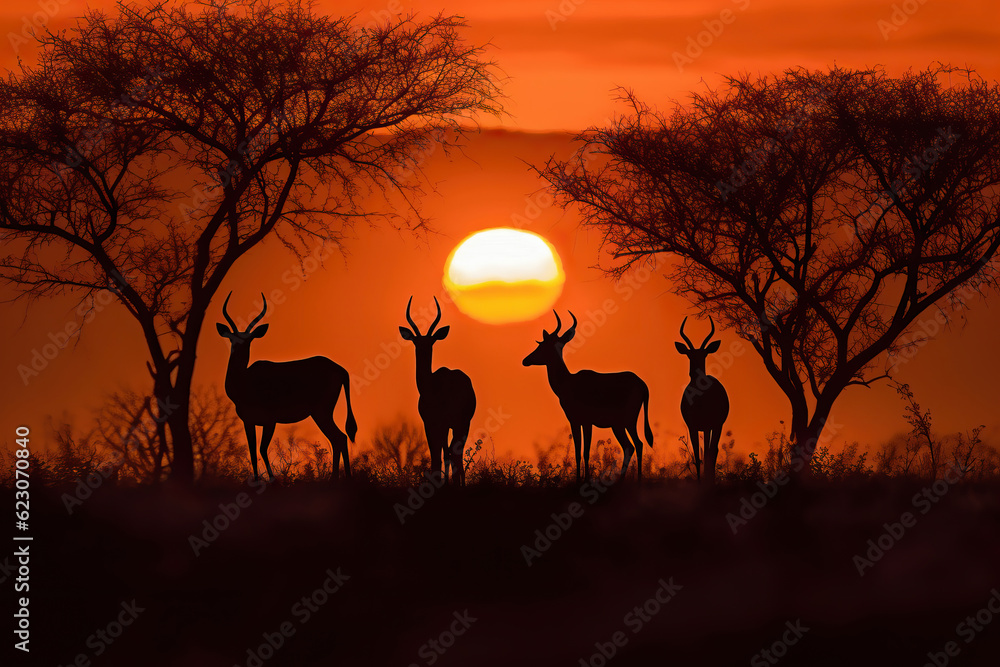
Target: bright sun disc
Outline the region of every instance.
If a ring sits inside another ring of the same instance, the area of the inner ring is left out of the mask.
[[[446,263],[443,283],[460,311],[482,322],[500,324],[534,319],[550,309],[561,292],[565,278],[559,257],[553,246],[541,236],[530,232],[508,228],[495,228],[476,232],[461,242],[451,253]]]

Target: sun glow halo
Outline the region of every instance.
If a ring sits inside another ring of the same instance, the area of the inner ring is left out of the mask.
[[[509,228],[494,228],[476,232],[457,245],[446,262],[443,283],[460,311],[482,322],[500,324],[534,319],[549,310],[561,292],[565,277],[557,252],[547,240],[535,233]]]

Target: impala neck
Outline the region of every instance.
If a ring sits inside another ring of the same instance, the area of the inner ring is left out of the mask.
[[[250,348],[249,342],[232,345],[226,373],[225,388],[227,395],[232,396],[235,392],[239,392],[241,385],[242,387],[241,379],[249,364]]]
[[[690,378],[693,380],[706,375],[705,361],[703,358],[700,362],[694,361],[690,361],[689,374]]]
[[[558,360],[546,364],[547,375],[550,386],[557,395],[568,385],[571,375],[560,353]]]
[[[430,389],[432,373],[432,346],[421,347],[416,349],[416,377],[418,392],[422,394]]]

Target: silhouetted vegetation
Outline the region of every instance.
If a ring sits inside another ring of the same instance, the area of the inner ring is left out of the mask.
[[[982,426],[967,431],[940,435],[930,429],[930,412],[916,404],[906,390],[902,392],[912,431],[878,444],[850,442],[838,447],[821,444],[809,462],[813,477],[827,482],[854,482],[865,479],[935,480],[953,466],[965,481],[1000,480],[1000,451],[981,439]],[[95,426],[79,434],[68,422],[50,423],[55,450],[35,454],[33,479],[43,484],[61,487],[96,474],[110,484],[140,485],[163,481],[169,472],[169,459],[157,468],[156,424],[145,412],[148,399],[128,390],[115,393],[95,416]],[[534,460],[497,456],[493,444],[476,441],[464,449],[464,465],[468,485],[496,488],[556,488],[577,485],[573,440],[568,428],[544,446],[536,444]],[[377,427],[371,439],[353,447],[353,479],[359,485],[392,488],[418,487],[434,473],[422,427],[402,417]],[[212,389],[194,392],[192,416],[198,478],[203,486],[242,484],[252,476],[239,423],[228,400]],[[763,442],[740,448],[729,430],[723,436],[716,468],[718,482],[724,485],[765,482],[790,471],[796,452],[782,421],[781,427],[766,435]],[[293,429],[273,439],[270,452],[274,472],[281,485],[329,481],[331,473],[330,450],[323,442],[303,438]],[[697,479],[693,455],[687,436],[678,436],[673,453],[645,456],[643,478],[654,483]],[[596,478],[618,478],[622,465],[621,451],[612,438],[600,438],[593,443],[592,475]],[[0,451],[0,483],[11,485],[14,457]],[[735,450],[750,450],[745,456]]]
[[[780,75],[727,77],[723,88],[692,94],[686,103],[661,112],[624,91],[628,111],[606,127],[591,128],[578,137],[597,158],[582,164],[551,159],[538,168],[564,206],[579,207],[586,225],[598,228],[617,263],[607,269],[615,276],[662,253],[670,259],[669,281],[698,309],[751,343],[792,408],[788,434],[804,459],[812,458],[836,400],[846,388],[884,378],[933,332],[949,321],[948,309],[995,288],[998,275],[990,263],[1000,246],[1000,87],[963,70],[934,67],[892,78],[883,69],[811,71],[795,68]]]

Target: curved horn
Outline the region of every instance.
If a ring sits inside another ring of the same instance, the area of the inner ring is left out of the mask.
[[[416,335],[419,336],[421,335],[419,329],[416,324],[413,320],[410,314],[410,309],[412,301],[412,294],[407,304],[406,313],[406,318],[408,323],[413,330]]]
[[[228,302],[232,294],[232,290],[225,300],[223,307],[222,312],[226,320],[234,333],[239,333],[239,329],[234,322],[227,312],[227,308]]]
[[[561,321],[557,311],[553,308],[553,312],[556,318],[557,326],[551,335],[558,335],[562,327]]]
[[[700,349],[704,349],[714,334],[715,332],[714,322],[712,320],[711,316],[709,316],[711,326],[711,330],[710,332],[702,344]]]
[[[680,331],[680,335],[691,350],[697,349],[695,347],[688,337],[684,334],[684,327],[686,323],[687,317],[685,317],[681,324]]]
[[[437,310],[437,314],[436,318],[432,323],[427,331],[427,335],[431,335],[439,322],[440,322],[442,313],[437,299],[435,295],[434,299]]]
[[[577,319],[572,311],[568,311],[571,316],[573,320],[573,324],[560,338],[563,340],[568,342],[575,334],[575,330],[577,326]]]
[[[255,319],[251,321],[247,328],[245,332],[251,331],[254,327],[264,316],[266,312],[267,308],[266,299],[264,296],[263,291],[261,294],[263,302],[263,309],[259,315]]]

